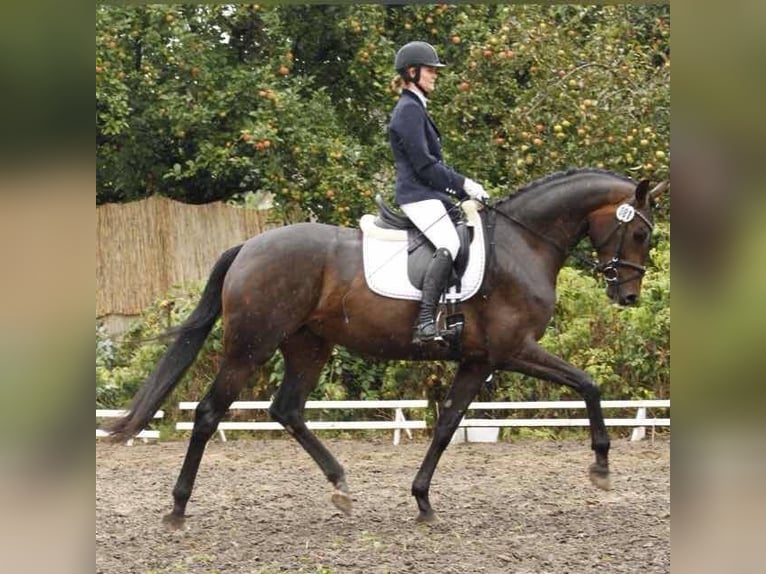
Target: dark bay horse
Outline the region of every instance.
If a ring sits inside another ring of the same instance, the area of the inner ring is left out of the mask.
[[[650,190],[646,180],[639,183],[603,170],[579,169],[544,177],[483,210],[483,219],[490,221],[488,242],[494,243],[484,283],[479,293],[461,305],[466,321],[460,357],[437,343],[412,345],[411,329],[419,303],[379,296],[368,289],[364,279],[360,230],[313,223],[302,223],[270,230],[224,252],[214,266],[199,303],[188,319],[174,330],[175,339],[136,395],[128,414],[111,425],[112,439],[120,442],[144,428],[190,366],[219,316],[223,319],[224,347],[221,369],[197,409],[188,450],[173,493],[174,509],[164,520],[175,526],[181,525],[206,444],[249,377],[278,350],[284,355],[285,374],[269,412],[308,452],[334,487],[333,502],[346,513],[352,507],[343,467],[307,427],[303,415],[304,406],[335,344],[376,358],[414,360],[455,360],[460,364],[441,409],[431,443],[411,487],[423,521],[435,517],[429,499],[430,482],[438,462],[466,410],[490,374],[497,369],[509,370],[568,386],[582,396],[587,406],[595,461],[588,472],[594,485],[609,489],[608,453],[610,444],[601,409],[599,389],[586,373],[547,352],[537,344],[554,312],[556,278],[569,253],[587,234],[600,260],[593,265],[606,276],[608,298],[622,305],[637,303],[650,243],[653,199],[668,187],[667,181]]]

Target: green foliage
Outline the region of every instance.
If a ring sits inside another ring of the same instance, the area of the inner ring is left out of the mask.
[[[354,225],[361,214],[371,209],[375,193],[392,194],[393,168],[385,127],[397,96],[390,88],[393,57],[398,46],[414,38],[433,42],[448,67],[441,71],[430,109],[442,131],[448,164],[483,183],[495,196],[506,195],[534,178],[573,166],[594,166],[658,180],[669,173],[669,7],[665,5],[574,6],[417,4],[390,6],[358,4],[281,6],[239,5],[194,5],[96,6],[97,202],[126,201],[157,193],[192,203],[220,200],[245,201],[255,192],[269,197],[285,222],[312,217],[327,223]]]
[[[177,323],[190,312],[200,292],[197,288],[184,292],[179,292],[176,297],[156,301],[135,321],[117,343],[106,336],[103,328],[97,325],[97,352],[96,369],[97,405],[101,407],[121,407],[126,405],[152,370],[167,347],[167,343],[158,338],[170,326]],[[192,370],[192,374],[204,373],[201,378],[211,380],[210,373],[214,374],[214,361],[211,361],[211,352],[221,348],[220,332],[214,332],[206,343],[199,359]],[[184,385],[185,393],[196,384],[188,383]]]
[[[475,8],[496,14],[489,27],[485,19],[461,18],[453,25],[453,34],[461,39],[459,50],[453,48],[454,69],[441,80],[438,99],[446,103],[433,109],[447,135],[452,161],[497,188],[515,187],[540,176],[572,166],[596,166],[639,177],[666,178],[669,170],[669,67],[653,58],[656,49],[667,49],[667,25],[656,25],[653,38],[638,38],[630,18],[653,13],[662,22],[663,7],[606,6],[592,7],[549,7],[526,5]]]

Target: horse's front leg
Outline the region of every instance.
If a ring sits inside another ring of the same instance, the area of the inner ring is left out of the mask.
[[[482,384],[492,372],[492,368],[484,363],[464,363],[460,366],[441,408],[430,446],[412,485],[412,494],[416,499],[419,510],[418,521],[430,522],[436,517],[429,501],[429,493],[430,485],[434,472],[442,454],[448,445],[467,408],[478,392]]]
[[[590,466],[589,474],[591,482],[600,488],[608,491],[611,487],[608,460],[610,441],[606,428],[601,407],[601,393],[599,388],[585,372],[576,368],[565,361],[547,352],[534,341],[529,341],[519,353],[515,354],[512,360],[504,364],[499,368],[519,372],[537,378],[565,385],[573,389],[583,397],[589,418],[592,448],[595,453],[595,462]]]

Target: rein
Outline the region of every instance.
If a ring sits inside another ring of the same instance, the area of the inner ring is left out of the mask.
[[[520,227],[552,247],[564,257],[572,256],[587,267],[593,272],[602,275],[607,283],[617,286],[635,279],[635,275],[618,281],[618,268],[623,267],[635,270],[638,277],[643,277],[646,271],[644,267],[622,259],[622,250],[627,227],[623,224],[627,221],[618,218],[618,223],[602,242],[593,247],[597,251],[607,243],[618,230],[622,231],[616,253],[607,263],[601,263],[593,258],[587,257],[575,252],[570,253],[551,239],[520,220],[498,209],[492,204],[482,201],[483,205],[494,213],[502,216],[511,222]],[[632,213],[638,216],[647,226],[651,233],[653,230],[653,225],[646,216],[633,208]],[[494,231],[492,240],[494,244]]]
[[[513,223],[529,232],[553,247],[561,254],[565,257],[568,255],[567,251],[549,238],[521,221],[503,212],[492,205],[482,201],[483,205],[494,212],[504,217]]]

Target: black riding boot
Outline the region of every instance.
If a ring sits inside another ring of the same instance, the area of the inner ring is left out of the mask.
[[[426,342],[438,338],[438,329],[436,323],[436,311],[439,300],[449,281],[453,265],[450,253],[447,249],[439,248],[435,253],[427,268],[422,287],[422,299],[420,312],[413,331],[413,343]]]

